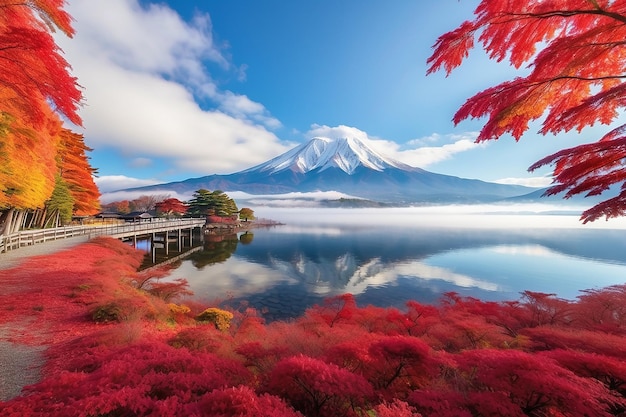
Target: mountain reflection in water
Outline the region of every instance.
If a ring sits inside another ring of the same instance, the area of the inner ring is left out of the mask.
[[[395,306],[402,308],[408,299],[431,304],[437,302],[445,292],[451,291],[485,300],[515,300],[523,290],[553,293],[562,298],[574,299],[581,290],[624,283],[626,275],[626,243],[624,230],[583,229],[512,229],[495,230],[431,228],[327,227],[302,227],[281,226],[270,229],[256,229],[250,232],[219,237],[208,237],[203,250],[194,253],[170,274],[170,278],[187,278],[196,299],[206,302],[220,302],[235,307],[242,301],[264,312],[269,320],[293,317],[301,314],[308,307],[328,297],[349,292],[354,294],[359,305]]]

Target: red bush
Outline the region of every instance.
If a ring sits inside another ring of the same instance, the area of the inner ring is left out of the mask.
[[[218,417],[230,417],[234,416],[243,417],[304,417],[300,413],[294,410],[279,398],[268,394],[257,395],[252,389],[244,386],[229,388],[217,389],[207,394],[203,395],[197,403],[187,405],[184,409],[184,415],[191,417],[201,417],[205,416]]]
[[[392,395],[404,397],[410,391],[420,386],[420,381],[429,380],[434,376],[431,366],[433,362],[428,358],[430,349],[428,345],[419,339],[409,336],[392,336],[383,338],[371,344],[368,350],[370,357],[370,362],[365,370],[365,374],[369,381],[378,389],[384,391],[391,391]]]
[[[282,397],[298,410],[308,416],[344,416],[355,415],[356,411],[367,404],[374,396],[374,392],[370,384],[362,377],[332,364],[328,364],[320,360],[304,356],[297,356],[280,361],[270,373],[267,389],[271,393]]]
[[[306,316],[314,320],[318,320],[326,324],[331,327],[340,322],[344,322],[350,320],[356,308],[356,304],[354,298],[351,294],[344,294],[344,295],[333,297],[326,299],[322,305],[316,305],[308,309],[305,313]]]
[[[603,383],[609,389],[623,396],[626,392],[626,363],[622,360],[620,360],[600,354],[583,352],[572,350],[555,349],[541,354],[555,360],[562,366],[579,376],[593,378]]]
[[[227,340],[228,336],[218,330],[213,326],[200,325],[195,327],[186,328],[177,333],[174,337],[170,339],[168,343],[172,346],[178,348],[186,348],[194,352],[216,352]]]
[[[546,357],[513,350],[505,350],[483,349],[463,352],[456,357],[460,370],[465,376],[468,390],[475,391],[474,396],[469,401],[472,406],[481,415],[491,415],[496,410],[507,410],[507,415],[548,415],[557,411],[569,416],[610,416],[609,409],[617,399],[597,381],[580,377]]]
[[[384,402],[374,407],[375,412],[377,417],[421,417],[422,415],[416,411],[416,409],[405,402],[400,400],[395,400],[391,403]]]
[[[26,415],[35,411],[50,415],[133,415],[145,415],[164,412],[170,415],[180,415],[184,404],[197,401],[205,394],[217,389],[248,384],[252,382],[250,373],[239,363],[209,354],[196,352],[192,355],[187,349],[176,349],[162,343],[154,342],[140,344],[100,353],[96,361],[85,360],[73,363],[75,370],[66,370],[27,389],[28,396],[16,398],[15,407]]]

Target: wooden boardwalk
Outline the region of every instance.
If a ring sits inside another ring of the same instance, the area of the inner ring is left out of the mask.
[[[17,250],[23,247],[31,246],[53,241],[81,236],[90,239],[97,236],[109,236],[122,239],[139,237],[172,231],[178,231],[203,227],[206,219],[200,218],[184,218],[174,220],[154,219],[150,221],[130,223],[105,225],[73,226],[48,229],[27,230],[12,234],[0,236],[0,260],[3,253]]]

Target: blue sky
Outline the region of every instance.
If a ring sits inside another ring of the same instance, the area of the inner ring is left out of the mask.
[[[518,74],[510,66],[489,61],[481,50],[476,50],[463,66],[447,77],[442,73],[426,76],[426,61],[438,36],[470,18],[478,1],[441,0],[437,2],[360,0],[318,0],[309,2],[268,0],[196,1],[70,0],[67,9],[75,20],[76,35],[72,39],[56,37],[84,90],[83,129],[75,128],[84,135],[91,152],[92,165],[99,170],[98,183],[103,191],[239,171],[267,160],[315,136],[337,137],[351,135],[361,138],[383,154],[433,172],[492,181],[544,185],[550,182],[549,169],[529,174],[526,167],[555,150],[594,140],[586,135],[568,134],[556,137],[540,137],[532,128],[518,144],[509,137],[483,144],[473,143],[482,120],[466,121],[455,127],[450,120],[458,107],[474,93]]]

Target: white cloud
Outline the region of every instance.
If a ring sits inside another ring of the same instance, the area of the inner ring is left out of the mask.
[[[152,4],[144,8],[135,0],[93,0],[88,2],[71,2],[67,9],[75,19],[76,36],[71,40],[60,36],[57,40],[84,90],[86,104],[80,113],[84,121],[86,142],[93,148],[106,147],[122,148],[129,157],[170,157],[176,167],[206,173],[230,173],[266,160],[288,149],[270,129],[280,127],[280,122],[271,116],[263,105],[229,91],[220,91],[206,67],[208,61],[243,78],[244,68],[234,68],[219,46],[213,40],[209,15],[199,14],[189,24],[167,6]],[[207,109],[200,105],[203,99],[211,99],[214,109]]]
[[[406,144],[411,147],[417,147],[408,149],[393,141],[370,136],[359,128],[342,125],[334,127],[314,124],[307,133],[307,137],[327,137],[333,139],[349,137],[358,138],[380,154],[397,160],[412,166],[423,168],[451,158],[456,154],[479,148],[486,147],[488,143],[475,143],[478,132],[469,132],[462,134],[452,134],[443,136],[436,133],[428,137],[412,140]],[[438,146],[424,146],[444,141],[448,142]]]
[[[473,140],[466,138],[462,138],[450,143],[439,146],[428,146],[407,150],[397,152],[398,158],[402,161],[411,165],[425,168],[436,163],[452,158],[456,154],[468,151],[487,146],[487,143],[477,143]]]
[[[141,179],[133,178],[121,175],[112,175],[110,176],[105,176],[95,177],[94,181],[98,187],[101,193],[106,193],[117,190],[151,185],[159,183],[159,181],[150,179]]]
[[[332,127],[325,125],[313,124],[306,135],[308,138],[319,137],[324,137],[332,139],[337,139],[349,137],[358,139],[362,141],[370,141],[371,139],[367,133],[357,128],[343,125]]]
[[[220,108],[227,113],[237,117],[244,117],[247,115],[252,119],[270,128],[275,129],[280,128],[282,125],[278,119],[271,117],[264,107],[265,106],[251,100],[245,96],[235,94],[228,91],[223,94],[218,95],[220,102]]]

